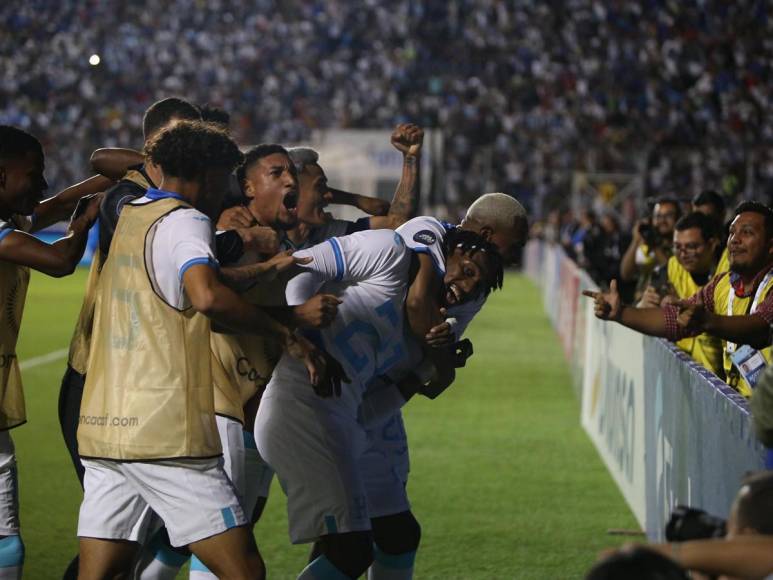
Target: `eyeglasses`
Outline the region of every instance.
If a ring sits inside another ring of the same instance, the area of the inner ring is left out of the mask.
[[[681,253],[688,254],[693,254],[697,253],[704,247],[705,243],[699,243],[695,242],[695,243],[680,244],[674,243],[672,247],[674,255]]]

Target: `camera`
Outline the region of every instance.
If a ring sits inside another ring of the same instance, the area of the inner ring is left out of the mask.
[[[702,510],[685,506],[677,506],[672,512],[665,528],[665,535],[668,542],[682,542],[692,540],[718,538],[724,537],[726,533],[726,521],[721,518],[713,516]]]
[[[653,247],[657,244],[658,234],[653,225],[647,222],[639,224],[639,232],[641,236],[644,241],[649,247]]]
[[[668,277],[668,269],[664,266],[659,266],[654,269],[650,278],[649,283],[661,296],[661,297],[667,294],[669,290],[670,281]]]

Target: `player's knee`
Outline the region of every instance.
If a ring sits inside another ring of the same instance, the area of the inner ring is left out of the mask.
[[[379,549],[388,554],[401,554],[418,550],[421,537],[421,527],[419,523],[410,511],[372,519],[374,541]]]
[[[325,536],[321,539],[322,552],[333,565],[351,578],[358,578],[365,573],[373,561],[373,539],[370,532],[354,532],[341,534],[333,534]]]
[[[11,535],[0,538],[0,568],[13,567],[21,566],[24,562],[25,552],[25,548],[20,535]]]

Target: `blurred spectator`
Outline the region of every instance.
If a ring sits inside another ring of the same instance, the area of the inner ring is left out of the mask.
[[[545,200],[565,198],[575,169],[643,174],[645,190],[692,195],[710,186],[729,199],[744,194],[765,200],[773,187],[773,118],[769,115],[773,69],[770,6],[765,0],[680,2],[605,2],[594,0],[498,2],[494,0],[424,0],[420,1],[262,0],[245,4],[220,0],[169,0],[160,19],[157,5],[148,2],[11,0],[0,5],[3,34],[0,38],[0,122],[18,125],[43,136],[50,161],[48,173],[54,192],[84,174],[90,152],[99,147],[137,145],[142,110],[158,98],[178,94],[194,102],[209,102],[232,113],[232,132],[241,143],[304,141],[315,127],[389,127],[406,120],[441,129],[444,136],[444,172],[449,200],[461,206],[481,191],[503,189],[539,207],[549,207]]]
[[[600,218],[599,225],[586,240],[584,244],[584,253],[587,271],[596,282],[601,285],[608,285],[612,279],[618,278],[621,259],[630,242],[631,236],[621,231],[617,217],[610,212],[606,212]]]
[[[727,525],[727,538],[731,539],[739,536],[760,535],[773,536],[773,471],[762,471],[746,477],[735,498]]]
[[[652,210],[651,218],[645,218],[638,221],[634,228],[632,240],[621,261],[620,270],[620,276],[623,282],[631,282],[636,281],[637,291],[637,300],[646,287],[653,269],[658,266],[665,266],[671,256],[672,250],[674,227],[681,214],[679,202],[672,198],[661,198],[655,204]]]

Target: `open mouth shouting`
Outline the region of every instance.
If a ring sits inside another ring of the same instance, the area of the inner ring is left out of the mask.
[[[297,207],[299,195],[297,189],[291,189],[286,192],[283,198],[282,203],[290,215],[297,218]]]
[[[446,304],[450,306],[458,304],[464,302],[465,296],[461,289],[454,283],[451,283],[446,286],[445,300]]]

